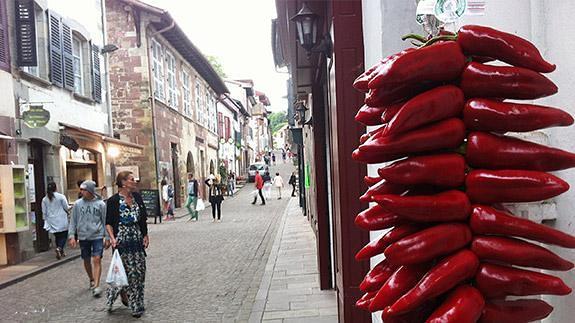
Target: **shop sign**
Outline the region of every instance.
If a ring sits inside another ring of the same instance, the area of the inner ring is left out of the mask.
[[[42,105],[31,105],[29,110],[22,112],[22,119],[26,125],[30,128],[39,128],[45,126],[49,122],[50,118],[50,112],[44,109]]]

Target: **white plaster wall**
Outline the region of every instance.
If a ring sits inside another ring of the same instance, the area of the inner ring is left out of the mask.
[[[4,71],[0,71],[0,88],[5,95],[0,95],[0,116],[6,116],[14,118],[15,116],[15,105],[14,96],[12,95],[13,91],[13,82],[12,75],[9,73]]]
[[[557,70],[547,76],[559,86],[559,93],[551,97],[534,101],[538,104],[547,105],[561,108],[575,115],[575,62],[573,58],[575,51],[575,22],[572,18],[572,14],[575,10],[575,1],[515,0],[488,0],[484,16],[464,16],[456,27],[466,24],[478,24],[490,26],[507,32],[511,32],[531,40],[541,51],[545,58],[557,65]],[[401,35],[412,32],[423,33],[421,28],[415,22],[415,1],[375,0],[363,0],[365,56],[366,68],[376,63],[379,59],[407,47],[400,39]],[[570,234],[575,234],[575,214],[572,209],[575,202],[575,188],[555,199],[558,212],[556,220],[547,224]],[[543,298],[556,308],[545,322],[571,322],[575,307],[575,295],[564,297],[547,296]],[[575,126],[565,128],[555,128],[544,131],[549,135],[551,145],[566,150],[575,151]],[[559,276],[571,287],[575,287],[575,278],[572,271],[568,273],[553,272],[553,274]],[[575,187],[575,170],[572,169],[556,173]],[[551,248],[556,252],[571,261],[575,260],[575,251],[562,248]],[[377,166],[368,166],[368,172],[374,176]],[[381,322],[380,315],[373,315],[374,322]],[[372,239],[379,234],[373,233]]]

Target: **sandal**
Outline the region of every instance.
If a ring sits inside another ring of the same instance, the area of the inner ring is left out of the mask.
[[[89,287],[90,290],[94,289],[95,283],[93,280],[90,280]]]

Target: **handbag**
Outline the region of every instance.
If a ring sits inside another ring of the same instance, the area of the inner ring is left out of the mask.
[[[113,254],[112,260],[107,275],[106,282],[113,287],[122,287],[128,285],[128,281],[124,266],[123,265],[118,249],[116,249]]]
[[[205,209],[205,205],[203,201],[203,199],[199,198],[198,199],[196,205],[196,211],[201,211]]]

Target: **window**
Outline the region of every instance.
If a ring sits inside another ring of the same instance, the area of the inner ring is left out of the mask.
[[[183,104],[184,114],[191,117],[192,116],[191,103],[191,95],[190,82],[190,78],[189,74],[185,71],[182,71],[183,96]]]
[[[165,96],[164,91],[163,68],[162,55],[162,48],[160,44],[154,39],[150,42],[152,43],[151,47],[152,51],[152,60],[154,83],[154,96],[156,99],[163,100]]]
[[[174,56],[170,52],[166,51],[166,62],[167,80],[168,104],[172,107],[176,109],[178,104],[176,86],[176,62]]]
[[[223,114],[220,112],[218,112],[217,117],[218,126],[217,129],[218,136],[221,138],[223,138],[224,131],[223,128]]]
[[[224,125],[225,133],[224,131],[226,140],[229,140],[231,137],[231,131],[230,118],[226,116],[225,119]]]
[[[201,124],[202,122],[202,116],[201,97],[201,87],[199,83],[199,81],[196,77],[195,96],[196,94],[196,121]]]
[[[81,95],[84,95],[84,87],[83,58],[82,41],[76,37],[73,37],[73,66],[74,88],[74,92]]]
[[[210,103],[210,98],[209,93],[206,88],[206,91],[204,101],[204,117],[205,117],[203,122],[204,126],[210,130],[215,132],[215,129],[213,129],[211,120],[213,117],[210,110],[211,110],[209,105]]]

